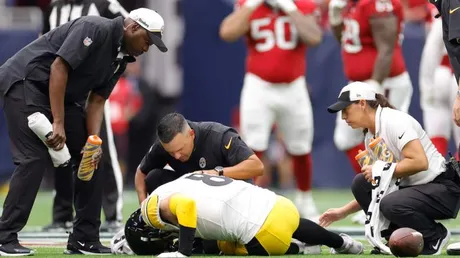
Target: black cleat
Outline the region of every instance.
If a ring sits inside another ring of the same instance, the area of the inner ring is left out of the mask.
[[[69,240],[68,245],[67,243],[67,248],[64,252],[64,254],[73,255],[111,255],[111,249],[102,245],[99,241],[95,242],[85,242],[81,241]]]
[[[24,247],[17,242],[9,242],[11,243],[4,244],[0,244],[0,256],[26,256],[33,255],[34,253],[34,251],[28,248]]]

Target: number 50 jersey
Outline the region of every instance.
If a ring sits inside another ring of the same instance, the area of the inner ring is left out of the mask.
[[[352,81],[362,81],[371,79],[375,62],[378,54],[373,35],[371,24],[371,19],[376,18],[390,16],[396,16],[398,23],[398,33],[400,38],[395,43],[393,56],[389,78],[396,76],[406,71],[404,60],[401,47],[402,39],[403,17],[403,9],[400,0],[362,0],[354,1],[350,0],[345,8],[343,12],[344,20],[344,24],[341,41],[344,66],[346,77]]]
[[[274,192],[261,188],[240,180],[234,180],[226,177],[214,176],[203,174],[186,174],[178,179],[163,185],[156,189],[152,194],[157,194],[160,201],[176,193],[179,193],[195,200],[197,211],[197,221],[196,236],[204,239],[233,241],[245,244],[249,242],[256,234],[260,229],[274,205],[276,201],[276,195]]]
[[[272,9],[266,4],[261,4],[251,15],[249,19],[250,28],[246,36],[247,49],[246,68],[248,72],[256,75],[265,81],[273,83],[288,83],[293,81],[299,77],[304,75],[306,70],[306,62],[305,58],[306,52],[306,45],[301,42],[296,28],[292,21],[285,13],[278,9]],[[296,0],[295,3],[301,13],[306,14],[313,14],[316,9],[315,4],[309,0]],[[238,0],[236,8],[243,5],[246,0]]]

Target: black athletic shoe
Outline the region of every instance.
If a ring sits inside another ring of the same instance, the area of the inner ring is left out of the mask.
[[[64,254],[73,255],[77,254],[79,255],[83,254],[84,255],[111,255],[111,249],[102,245],[99,241],[95,242],[86,242],[70,240],[69,241],[67,245],[67,249],[64,252]]]
[[[9,242],[11,243],[4,244],[0,244],[0,256],[26,256],[33,255],[34,253],[34,251],[28,248],[24,247],[17,242]]]
[[[71,230],[73,226],[72,222],[68,221],[64,222],[53,222],[50,224],[42,228],[42,231],[47,232],[66,232]]]
[[[424,247],[424,248],[421,254],[422,255],[439,255],[441,254],[443,249],[447,244],[448,243],[451,236],[451,234],[449,230],[445,228],[444,227],[445,231],[442,237],[438,239],[437,240],[427,244],[426,241]]]

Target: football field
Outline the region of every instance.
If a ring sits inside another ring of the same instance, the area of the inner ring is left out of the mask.
[[[35,256],[44,257],[69,257],[62,254],[64,248],[67,240],[67,233],[47,233],[41,232],[41,227],[51,222],[52,192],[39,192],[27,225],[23,232],[19,233],[19,239],[23,244],[36,250]],[[338,207],[348,202],[352,197],[350,190],[323,190],[314,190],[313,195],[317,205],[318,209],[322,212],[332,207]],[[348,217],[342,221],[332,224],[329,229],[338,232],[344,232],[351,235],[355,238],[363,241],[365,245],[365,254],[360,257],[371,257],[370,253],[371,249],[364,237],[364,226],[356,225],[352,223]],[[124,207],[123,212],[125,221],[129,216],[138,206],[137,197],[135,191],[125,191],[124,196]],[[460,220],[450,220],[443,223],[451,230],[453,235],[450,242],[460,241]],[[101,233],[101,241],[107,245],[112,235],[107,233]],[[322,255],[308,255],[308,257],[319,257],[329,255],[329,251],[327,247],[322,247]],[[288,197],[293,194],[286,192],[283,194]],[[0,199],[4,201],[4,197]]]

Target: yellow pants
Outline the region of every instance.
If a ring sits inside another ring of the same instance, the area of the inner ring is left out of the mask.
[[[274,206],[270,212],[261,228],[258,232],[255,237],[269,255],[284,255],[290,246],[293,233],[296,231],[299,225],[300,218],[298,210],[292,202],[286,198],[281,196],[277,196],[277,200]],[[219,248],[225,255],[249,255],[244,245],[225,241],[218,241]]]

